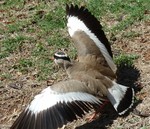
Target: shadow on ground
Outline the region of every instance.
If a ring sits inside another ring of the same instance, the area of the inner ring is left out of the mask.
[[[141,87],[139,82],[140,78],[140,71],[136,68],[134,67],[136,66],[129,66],[131,67],[122,65],[118,68],[116,75],[117,73],[117,81],[118,83],[126,86],[132,87],[136,90],[134,91],[137,92],[141,90]],[[118,116],[118,115],[114,109],[113,108],[111,104],[108,104],[105,108],[103,112],[101,114],[99,118],[89,123],[87,123],[78,127],[75,128],[78,129],[105,129],[109,128],[106,126],[110,126],[113,122],[113,120],[115,120]],[[132,110],[134,110],[134,109],[137,105],[138,104],[142,102],[140,101],[139,101],[135,103]],[[126,114],[121,117],[124,117],[126,116],[130,113],[126,113]]]
[[[137,92],[141,90],[141,87],[139,82],[140,78],[140,72],[134,65],[130,66],[124,66],[120,65],[122,66],[118,67],[116,74],[117,74],[117,82],[120,84],[134,88],[135,92]]]

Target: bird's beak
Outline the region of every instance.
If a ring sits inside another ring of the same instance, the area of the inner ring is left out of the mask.
[[[54,60],[55,64],[58,65],[57,61],[56,60],[55,58]]]

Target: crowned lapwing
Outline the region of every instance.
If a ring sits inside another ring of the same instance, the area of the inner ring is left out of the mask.
[[[11,127],[10,129],[56,129],[62,126],[67,123],[77,119],[78,117],[82,117],[85,113],[98,106],[102,105],[105,100],[103,98],[107,97],[117,112],[121,115],[125,113],[133,105],[134,97],[134,91],[132,88],[128,87],[118,84],[113,80],[112,80],[106,75],[98,71],[102,68],[109,66],[111,70],[115,73],[115,65],[113,65],[111,50],[104,42],[97,37],[96,33],[92,30],[87,32],[78,28],[77,31],[69,32],[75,41],[80,41],[75,45],[77,48],[79,58],[79,62],[77,61],[71,61],[69,57],[64,52],[59,52],[54,55],[55,61],[56,64],[65,69],[69,77],[69,79],[65,81],[61,81],[50,86],[43,90],[40,94],[36,95],[29,105],[27,107],[20,115]],[[87,17],[90,13],[83,7],[79,8],[76,6],[67,7],[67,11],[69,15],[67,16],[71,17],[69,10],[75,10],[82,13],[85,12]],[[84,41],[85,39],[89,40],[88,45],[91,45],[91,50]],[[78,45],[83,45],[83,51],[78,50]],[[94,67],[97,62],[98,59],[100,64],[98,64],[99,68]],[[93,33],[95,36],[95,40],[89,36]],[[106,59],[107,64],[101,64],[101,60],[105,62]],[[79,40],[78,38],[80,33],[81,37]],[[90,63],[95,59],[95,63]],[[83,34],[83,39],[81,38]],[[89,61],[91,57],[91,62]],[[92,14],[90,17],[93,17]],[[100,45],[99,47],[98,42]]]

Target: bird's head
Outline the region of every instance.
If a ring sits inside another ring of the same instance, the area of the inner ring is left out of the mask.
[[[59,66],[63,68],[67,68],[69,65],[70,63],[71,65],[71,61],[68,55],[65,53],[61,51],[60,52],[56,52],[54,55],[54,62]]]

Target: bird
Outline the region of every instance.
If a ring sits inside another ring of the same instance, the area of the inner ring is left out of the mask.
[[[56,129],[61,127],[71,121],[78,119],[78,117],[83,117],[84,114],[92,109],[96,109],[98,106],[103,105],[103,102],[105,102],[105,97],[106,95],[116,110],[120,115],[125,113],[128,109],[132,107],[134,99],[134,92],[132,88],[128,87],[118,84],[107,77],[98,72],[84,63],[76,61],[72,61],[66,53],[62,52],[58,52],[54,54],[54,59],[55,63],[61,67],[66,70],[66,71],[69,76],[68,80],[58,82],[46,88],[40,93],[36,95],[29,105],[24,109],[17,119],[9,129]]]
[[[67,24],[68,32],[72,39],[75,47],[77,49],[78,61],[80,62],[89,63],[95,67],[99,68],[99,72],[100,72],[104,75],[108,76],[109,78],[114,79],[116,78],[116,72],[117,68],[113,60],[113,55],[112,53],[110,44],[103,30],[102,31],[102,26],[95,16],[90,13],[88,9],[83,6],[79,7],[76,5],[71,4],[70,6],[68,5],[66,5]],[[86,55],[86,59],[85,57]]]
[[[71,121],[78,119],[78,117],[83,117],[84,114],[92,109],[95,109],[99,106],[103,105],[107,98],[111,103],[118,114],[121,115],[128,111],[132,107],[134,100],[134,91],[132,88],[121,85],[115,82],[115,73],[116,67],[113,61],[111,49],[107,39],[103,31],[101,26],[95,17],[85,8],[71,5],[71,6],[66,5],[66,10],[68,22],[67,23],[69,33],[74,41],[75,46],[77,50],[78,56],[78,61],[71,60],[67,54],[63,52],[58,52],[54,54],[54,60],[56,64],[57,64],[65,70],[68,76],[68,79],[63,81],[58,82],[44,89],[40,93],[35,96],[31,102],[22,112],[10,128],[11,129],[56,129],[61,127]],[[72,27],[72,20],[80,26]],[[89,21],[95,24],[94,28],[90,27]],[[85,15],[88,18],[84,20]],[[99,28],[97,32],[97,28]]]

